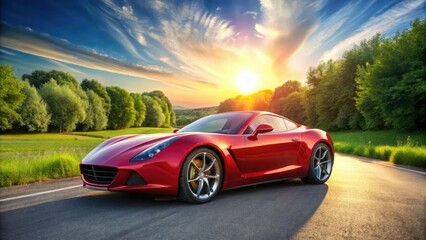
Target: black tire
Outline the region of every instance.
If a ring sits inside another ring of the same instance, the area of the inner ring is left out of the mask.
[[[301,178],[303,182],[310,184],[322,184],[326,182],[329,178],[331,176],[332,170],[334,163],[333,155],[328,145],[324,143],[318,143],[314,148],[311,155],[310,160],[309,171],[307,177]]]
[[[179,181],[178,199],[184,202],[193,203],[204,203],[212,200],[219,192],[222,186],[223,178],[223,169],[221,161],[219,157],[215,152],[208,148],[201,147],[194,150],[187,156],[181,170]]]

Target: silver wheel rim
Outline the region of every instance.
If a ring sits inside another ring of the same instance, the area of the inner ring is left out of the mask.
[[[203,200],[210,198],[216,191],[219,187],[220,175],[220,167],[218,162],[219,160],[215,158],[215,156],[208,152],[200,152],[193,157],[190,162],[187,172],[187,183],[192,195],[198,199]]]
[[[318,180],[323,181],[327,179],[330,175],[332,165],[331,156],[329,149],[323,146],[319,146],[316,150],[314,154],[314,170],[315,176]]]

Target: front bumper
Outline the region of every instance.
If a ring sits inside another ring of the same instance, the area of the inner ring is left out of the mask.
[[[131,163],[125,166],[100,166],[96,165],[80,164],[81,177],[84,187],[95,190],[120,191],[132,191],[145,193],[149,194],[160,195],[176,196],[178,191],[178,184],[180,171],[178,166],[176,167],[171,166],[167,161],[151,161],[150,162],[140,163]],[[115,176],[110,183],[106,183],[96,182],[92,175],[87,175],[87,172],[83,171],[83,167],[86,168],[89,166],[94,166],[95,168],[102,167],[116,168],[118,170]]]

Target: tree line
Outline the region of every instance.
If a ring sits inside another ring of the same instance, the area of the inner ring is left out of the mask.
[[[341,59],[335,60],[322,61],[318,66],[309,68],[307,75],[307,85],[303,86],[297,81],[288,81],[272,92],[263,91],[247,96],[240,96],[226,100],[220,103],[218,111],[221,112],[237,110],[268,110],[288,117],[298,122],[328,130],[373,129],[391,128],[398,129],[423,129],[426,125],[426,19],[421,20],[417,19],[411,23],[411,28],[389,37],[385,37],[379,34],[356,45],[344,53]]]
[[[0,65],[0,131],[13,131],[44,132],[48,131],[69,132],[76,130],[84,131],[108,129],[120,129],[132,127],[166,127],[175,126],[176,118],[171,103],[165,94],[160,91],[156,91],[140,93],[130,93],[118,86],[104,86],[96,80],[84,79],[81,83],[69,73],[55,70],[49,71],[37,70],[29,74],[24,74],[21,81],[15,76],[13,68],[7,65]]]

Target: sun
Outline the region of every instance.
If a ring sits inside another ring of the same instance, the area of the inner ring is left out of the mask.
[[[260,83],[259,74],[256,72],[249,69],[243,69],[238,72],[236,76],[235,81],[236,86],[240,93],[245,94],[250,94],[255,92],[258,90]]]

